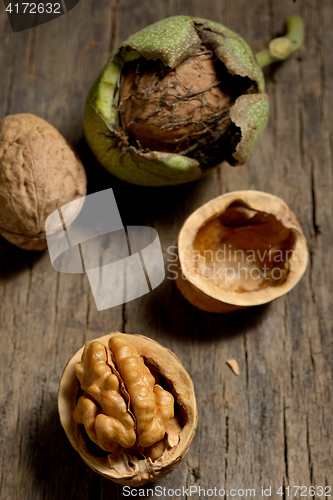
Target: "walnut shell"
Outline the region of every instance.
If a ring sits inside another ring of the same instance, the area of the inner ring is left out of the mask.
[[[111,58],[93,86],[87,98],[84,120],[85,133],[89,146],[99,162],[113,175],[129,183],[147,186],[159,186],[174,185],[192,181],[207,175],[212,169],[225,160],[234,165],[244,164],[266,125],[269,112],[269,101],[265,91],[264,75],[250,47],[239,35],[219,23],[205,19],[182,15],[167,18],[157,22],[132,35]]]
[[[229,110],[233,103],[233,95],[226,90],[228,84],[218,85],[220,76],[217,71],[212,53],[198,49],[195,53],[173,70],[166,71],[162,63],[148,62],[140,59],[135,65],[124,77],[124,85],[120,88],[119,111],[123,119],[124,130],[132,140],[143,148],[148,148],[152,150],[176,153],[202,148],[204,141],[209,141],[210,155],[213,147],[213,142],[222,141],[225,134],[231,123],[229,116]],[[197,152],[196,160],[203,160],[207,154]],[[213,129],[215,137],[213,140]]]
[[[155,449],[149,448],[149,459],[140,454],[138,444],[131,457],[121,452],[109,454],[91,443],[84,430],[83,426],[74,420],[73,413],[77,406],[77,402],[82,393],[75,371],[75,366],[81,362],[85,346],[79,349],[71,359],[65,368],[60,382],[58,398],[58,406],[61,423],[71,444],[78,452],[87,465],[96,472],[113,481],[120,484],[134,486],[140,486],[163,477],[173,470],[181,462],[188,450],[194,436],[197,425],[197,409],[195,395],[192,380],[179,360],[172,352],[155,341],[139,335],[121,334],[117,332],[95,339],[107,348],[110,338],[121,335],[129,345],[134,347],[157,379],[162,379],[167,385],[175,400],[175,411],[182,426],[176,440],[174,438],[162,455]],[[154,457],[155,452],[158,458]]]
[[[63,137],[54,127],[44,120],[34,115],[26,113],[8,116],[0,121],[0,234],[12,243],[24,249],[31,250],[42,250],[46,248],[45,221],[49,215],[60,207],[78,198],[85,196],[87,180],[84,168],[80,160]]]
[[[185,222],[180,231],[177,244],[178,252],[178,259],[176,263],[176,283],[183,296],[193,305],[207,312],[223,313],[267,303],[289,292],[301,278],[307,266],[308,256],[305,237],[295,216],[283,200],[268,193],[247,190],[229,193],[213,199],[196,210]]]

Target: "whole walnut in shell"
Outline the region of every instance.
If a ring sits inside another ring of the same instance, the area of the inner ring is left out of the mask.
[[[85,196],[87,179],[83,165],[73,150],[63,137],[54,127],[44,120],[32,114],[25,113],[8,116],[0,121],[0,234],[9,241],[23,249],[32,250],[42,250],[46,248],[45,221],[49,215],[60,207],[78,198]]]
[[[76,353],[65,368],[60,384],[58,399],[58,405],[61,423],[73,447],[78,451],[85,462],[95,471],[117,483],[134,486],[139,486],[151,481],[155,481],[163,477],[174,469],[184,457],[193,439],[197,424],[197,410],[193,384],[187,372],[173,353],[156,342],[146,337],[114,332],[88,343]]]

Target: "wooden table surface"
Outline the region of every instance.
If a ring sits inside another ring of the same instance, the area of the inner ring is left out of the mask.
[[[259,189],[282,197],[296,214],[307,238],[310,256],[307,272],[299,284],[287,295],[266,306],[224,315],[215,315],[196,310],[183,299],[172,280],[168,279],[150,294],[121,306],[98,312],[86,276],[60,274],[52,269],[48,253],[26,252],[0,240],[0,371],[0,458],[1,467],[0,498],[6,500],[122,498],[122,488],[92,472],[71,447],[59,422],[57,407],[58,384],[66,362],[83,343],[114,330],[147,335],[171,349],[181,360],[194,381],[199,411],[199,423],[195,438],[185,459],[176,470],[157,484],[167,488],[198,486],[202,488],[256,489],[256,497],[261,498],[261,486],[272,487],[272,498],[282,498],[277,492],[280,486],[331,486],[333,496],[332,313],[333,282],[332,247],[333,55],[333,9],[331,0],[158,0],[80,0],[80,4],[65,16],[34,29],[12,35],[4,6],[0,4],[0,119],[9,113],[30,112],[49,120],[78,149],[88,173],[90,193],[112,186],[125,224],[153,226],[158,231],[168,265],[168,250],[184,220],[193,210],[217,195],[238,189]],[[140,188],[120,182],[104,171],[93,158],[83,138],[82,115],[87,92],[112,51],[133,32],[165,17],[178,14],[188,14],[212,19],[226,25],[244,37],[255,51],[262,49],[267,41],[281,32],[285,16],[301,14],[306,22],[305,46],[287,61],[265,71],[271,110],[269,124],[246,166],[234,168],[225,164],[203,180],[182,186],[158,189]],[[241,375],[236,377],[226,363],[229,358],[237,359]],[[209,498],[203,492],[193,498]]]

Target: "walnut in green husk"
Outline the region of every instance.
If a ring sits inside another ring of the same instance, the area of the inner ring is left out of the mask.
[[[268,96],[264,93],[265,83],[261,68],[272,62],[285,59],[303,42],[303,22],[298,16],[287,19],[287,35],[271,42],[269,47],[256,56],[241,37],[222,25],[208,20],[183,16],[173,16],[147,27],[129,38],[109,61],[89,94],[86,106],[84,123],[87,140],[96,157],[104,167],[119,178],[135,184],[155,186],[184,183],[201,177],[225,159],[232,165],[239,165],[244,163],[266,125],[269,111]]]

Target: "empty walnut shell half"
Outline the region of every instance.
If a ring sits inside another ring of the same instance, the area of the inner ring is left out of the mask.
[[[176,264],[176,283],[183,296],[193,305],[208,312],[223,313],[267,303],[289,292],[301,278],[306,269],[308,257],[305,237],[295,216],[282,199],[267,193],[245,190],[226,194],[213,199],[195,211],[184,223],[178,237],[178,260]]]
[[[172,352],[155,341],[143,336],[113,332],[86,344],[78,350],[66,366],[60,382],[58,401],[60,420],[69,440],[85,462],[96,472],[117,483],[125,485],[138,486],[160,479],[177,467],[187,452],[194,436],[197,425],[197,408],[192,380],[179,360]]]

